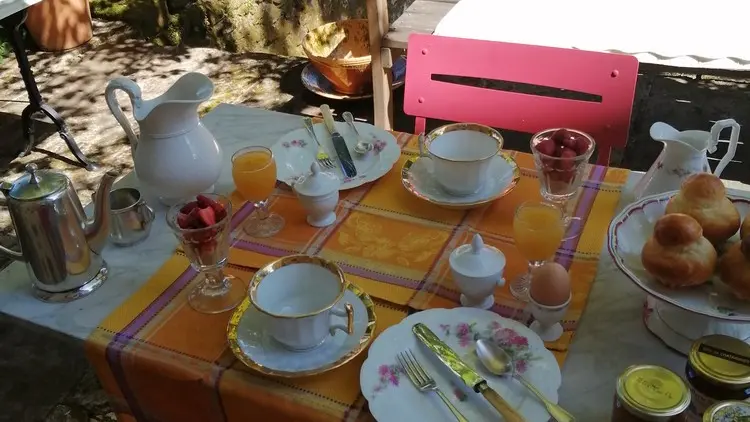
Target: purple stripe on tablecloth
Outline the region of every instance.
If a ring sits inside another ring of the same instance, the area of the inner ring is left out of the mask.
[[[382,273],[367,269],[350,265],[344,262],[336,262],[345,273],[366,278],[385,283],[414,288],[418,286],[420,281]],[[243,250],[260,253],[266,255],[278,257],[289,255],[291,253],[299,253],[250,242],[243,240],[238,240],[233,246]]]
[[[122,338],[130,339],[136,334],[182,290],[195,276],[198,272],[191,267],[189,267],[155,300],[127,326],[114,337],[119,341]]]
[[[421,281],[377,272],[359,267],[351,266],[343,262],[337,262],[344,272],[357,276],[374,280],[379,282],[413,288],[417,287]]]
[[[276,257],[280,257],[292,254],[298,253],[300,252],[291,251],[273,247],[256,243],[241,239],[237,239],[232,245],[232,247],[243,250],[262,254]]]
[[[579,216],[580,220],[574,220],[568,230],[569,233],[578,233],[578,235],[564,242],[561,248],[570,251],[575,251],[579,242],[589,213],[593,205],[593,203],[598,193],[598,187],[601,183],[598,183],[595,188],[584,187],[583,191],[579,199],[577,208],[574,214],[574,218]],[[589,181],[594,181],[601,182],[606,174],[607,168],[602,166],[594,166]],[[566,253],[562,254],[557,254],[557,262],[568,269],[572,263],[574,255]]]

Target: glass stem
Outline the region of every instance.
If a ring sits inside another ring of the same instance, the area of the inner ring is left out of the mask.
[[[257,219],[262,220],[264,220],[268,218],[270,214],[267,206],[268,204],[268,200],[266,200],[255,203],[256,209],[256,213]]]
[[[225,290],[226,288],[224,281],[225,277],[222,268],[213,268],[204,271],[205,281],[205,285],[204,289],[209,292],[215,293],[219,293]]]

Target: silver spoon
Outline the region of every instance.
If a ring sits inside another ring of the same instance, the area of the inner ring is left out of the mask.
[[[357,137],[357,143],[354,148],[355,152],[361,155],[364,155],[370,152],[373,148],[373,144],[369,142],[363,141],[354,123],[353,115],[349,112],[343,112],[342,116],[347,124]]]
[[[476,340],[476,352],[480,360],[486,369],[497,375],[510,375],[515,378],[541,401],[550,415],[558,422],[572,422],[576,419],[561,407],[547,399],[541,391],[540,391],[521,375],[515,372],[512,359],[504,350],[491,341],[483,339]]]

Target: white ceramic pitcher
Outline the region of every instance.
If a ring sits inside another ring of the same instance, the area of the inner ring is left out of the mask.
[[[221,172],[222,152],[214,137],[201,123],[197,110],[199,105],[212,97],[214,86],[210,79],[199,73],[187,73],[181,77],[162,95],[150,100],[142,100],[140,87],[132,80],[122,77],[111,80],[106,89],[106,100],[110,110],[126,133],[131,144],[136,173],[142,186],[168,205],[202,192],[211,191]],[[122,111],[116,97],[117,89],[126,92],[130,98],[135,119],[140,129],[140,138],[136,134]]]
[[[718,177],[735,155],[741,126],[733,119],[719,120],[714,124],[709,132],[696,130],[680,131],[663,122],[655,122],[650,129],[650,135],[654,140],[662,142],[664,146],[663,150],[647,172],[641,179],[634,190],[636,199],[649,195],[678,190],[685,178],[694,173],[710,172],[707,154],[715,152],[719,141],[720,132],[727,127],[732,128],[727,152],[720,160],[714,172]]]

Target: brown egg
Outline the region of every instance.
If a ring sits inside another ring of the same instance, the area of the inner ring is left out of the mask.
[[[530,296],[539,304],[547,306],[556,306],[561,305],[568,301],[571,293],[570,282],[570,276],[564,267],[557,263],[546,263],[540,267],[533,269],[531,275]]]

